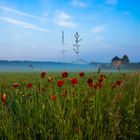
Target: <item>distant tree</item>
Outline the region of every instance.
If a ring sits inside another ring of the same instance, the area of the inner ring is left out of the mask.
[[[80,37],[79,33],[77,31],[74,35],[75,40],[75,44],[73,44],[74,48],[73,49],[77,56],[77,64],[79,61],[79,51],[80,53],[79,49],[80,45],[79,43],[80,43],[82,39]]]
[[[127,55],[124,55],[122,59],[122,63],[125,64],[129,64],[129,59]]]

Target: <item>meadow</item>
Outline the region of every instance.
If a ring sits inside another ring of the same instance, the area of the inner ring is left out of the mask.
[[[0,95],[1,99],[0,108],[0,139],[3,140],[66,140],[140,140],[140,72],[124,73],[106,73],[84,72],[74,73],[69,72],[57,73],[50,73],[46,72],[38,73],[33,72],[21,73],[8,73],[0,72]]]

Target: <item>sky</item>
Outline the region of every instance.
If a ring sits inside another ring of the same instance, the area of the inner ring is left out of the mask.
[[[65,50],[65,62],[76,62],[76,55],[73,49],[75,42],[74,34],[77,32],[79,33],[81,39],[79,50],[79,59],[84,62],[90,62],[94,61],[99,62],[111,62],[111,60],[115,55],[121,58],[125,55],[129,56],[130,62],[140,62],[140,54],[139,56],[140,48],[140,0],[0,0],[0,60],[21,60],[44,61],[64,61],[63,54],[63,50]],[[62,31],[64,31],[64,47],[62,44]]]

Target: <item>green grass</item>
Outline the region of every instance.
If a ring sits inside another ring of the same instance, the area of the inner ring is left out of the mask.
[[[80,77],[78,73],[69,73],[68,79],[61,78],[61,73],[46,73],[46,77],[43,79],[41,78],[40,73],[0,73],[0,93],[1,99],[4,92],[6,95],[6,101],[4,105],[3,105],[1,100],[0,109],[0,139],[7,140],[37,140],[39,139],[44,140],[48,139],[49,140],[83,140],[127,140],[129,139],[136,140],[140,139],[140,73],[127,73],[124,75],[116,73],[105,73],[106,77],[103,81],[101,87],[96,89],[94,85],[98,83],[98,79],[100,78],[100,74],[94,73],[85,73],[85,77]],[[72,85],[72,84],[69,78],[75,78],[79,81],[77,85]],[[90,77],[93,81],[93,87],[88,87],[87,81]],[[58,87],[57,82],[59,79],[63,80],[64,84],[62,87]],[[112,88],[112,85],[116,83],[116,81],[121,81],[121,85],[116,86],[115,88]],[[27,88],[27,83],[31,83],[34,85],[30,88]],[[12,85],[19,82],[20,86],[16,88]],[[52,78],[52,82],[48,82],[48,77]],[[56,96],[56,100],[51,98],[52,96]],[[61,96],[65,92],[67,96]]]

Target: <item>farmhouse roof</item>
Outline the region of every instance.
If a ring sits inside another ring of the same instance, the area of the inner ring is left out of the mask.
[[[118,56],[115,56],[112,60],[112,61],[116,61],[121,60]]]

